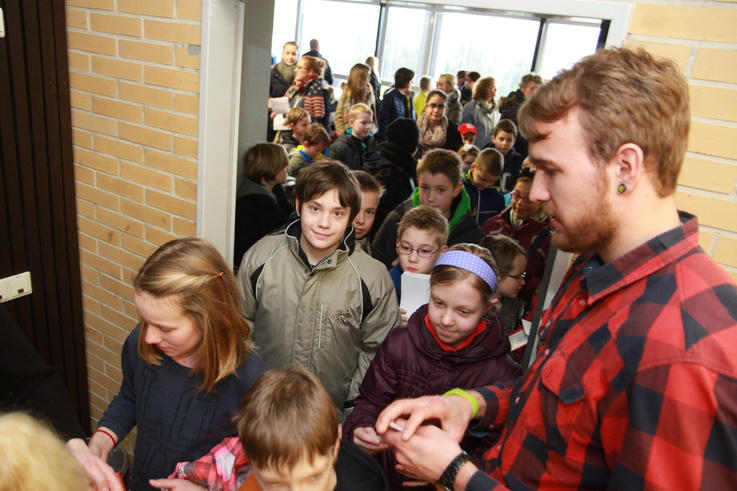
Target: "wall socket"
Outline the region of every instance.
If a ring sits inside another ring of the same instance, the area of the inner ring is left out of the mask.
[[[15,299],[32,293],[31,273],[28,271],[22,273],[0,279],[0,303]]]

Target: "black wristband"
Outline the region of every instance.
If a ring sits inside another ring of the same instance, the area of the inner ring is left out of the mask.
[[[463,451],[455,457],[448,465],[439,479],[437,483],[447,490],[453,490],[455,480],[459,471],[470,459],[468,455],[465,451]]]

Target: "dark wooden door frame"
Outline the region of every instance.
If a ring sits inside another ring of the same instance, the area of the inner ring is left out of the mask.
[[[70,392],[83,427],[88,431],[90,422],[75,202],[66,35],[65,6],[63,0],[0,0],[4,12],[6,37],[0,39],[0,195],[0,278],[30,270],[34,294],[3,304],[22,327],[44,360],[56,367]]]

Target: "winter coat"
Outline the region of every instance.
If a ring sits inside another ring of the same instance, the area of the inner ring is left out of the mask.
[[[391,279],[383,266],[362,251],[354,249],[353,228],[349,227],[338,248],[311,268],[300,246],[301,221],[297,220],[281,232],[268,235],[247,250],[238,273],[238,282],[244,297],[243,314],[252,326],[254,342],[267,365],[272,368],[284,368],[291,365],[303,366],[317,375],[332,398],[340,416],[358,394],[358,388],[373,357],[384,338],[396,326],[402,322]]]
[[[362,170],[364,166],[364,156],[370,152],[378,153],[378,146],[374,138],[369,134],[364,140],[360,140],[352,135],[352,128],[349,127],[346,131],[341,134],[330,147],[329,151],[329,155],[331,159],[340,161],[353,170]]]
[[[235,222],[234,271],[238,268],[244,253],[255,243],[265,235],[283,226],[289,219],[291,214],[294,210],[288,201],[282,185],[276,184],[272,192],[244,176],[238,187],[237,194]]]
[[[511,224],[511,217],[512,209],[509,207],[501,213],[488,219],[482,226],[483,232],[489,234],[503,234],[517,241],[527,252],[528,260],[525,284],[519,294],[529,305],[543,277],[547,256],[551,241],[548,218],[541,214],[537,216],[537,220],[532,217],[525,219],[516,231]],[[541,240],[536,242],[536,238],[544,233]],[[534,243],[536,250],[530,250]]]
[[[343,437],[352,441],[354,429],[361,427],[374,427],[379,413],[394,400],[399,399],[441,394],[453,388],[471,389],[496,383],[509,383],[520,375],[519,367],[508,355],[510,344],[501,320],[495,311],[491,311],[483,318],[488,326],[473,339],[469,345],[454,352],[442,350],[429,328],[427,319],[428,307],[427,303],[412,314],[406,327],[400,327],[391,332],[382,344],[368,370],[359,390],[354,409],[345,422],[343,428]],[[494,442],[471,437],[467,435],[461,445],[466,450],[475,450],[479,455]],[[384,468],[393,490],[401,480],[391,464]],[[385,463],[395,463],[392,455],[383,455],[381,460]]]
[[[462,179],[463,184],[466,191],[469,195],[472,213],[480,226],[485,223],[487,219],[501,212],[505,207],[504,195],[496,188],[488,188],[483,190],[479,190],[473,181],[470,168]]]
[[[369,154],[364,162],[364,170],[373,175],[381,184],[384,189],[379,201],[371,234],[372,238],[388,214],[396,207],[411,196],[417,185],[417,177],[416,173],[417,161],[413,155],[405,148],[387,140],[379,145],[379,154]]]
[[[446,103],[447,111],[446,109],[446,114],[449,120],[456,125],[456,128],[460,123],[462,107],[460,101],[460,94],[458,90],[454,89],[448,96]]]
[[[424,110],[427,100],[427,93],[420,90],[416,95],[413,100],[413,104],[417,118],[421,115]]]
[[[407,118],[416,119],[416,117],[412,103],[410,94],[405,95],[395,88],[392,88],[385,93],[380,105],[378,123],[379,129],[377,133],[377,137],[379,141],[385,140],[384,132],[389,124],[397,118]]]
[[[404,214],[412,208],[420,204],[419,195],[419,188],[416,188],[411,198],[403,202],[388,214],[378,231],[372,244],[372,255],[388,268],[397,256],[396,248],[397,232],[397,227]],[[484,236],[471,211],[469,194],[462,188],[460,193],[454,200],[451,206],[451,217],[449,221],[449,233],[446,245],[450,246],[460,243],[471,243],[478,244]]]
[[[269,97],[276,98],[284,96],[287,90],[290,86],[292,84],[292,80],[286,80],[283,76],[279,71],[277,67],[278,64],[274,64],[271,69]]]
[[[349,121],[348,114],[352,106],[359,103],[365,103],[372,111],[373,124],[376,124],[377,113],[377,109],[375,100],[375,96],[372,89],[368,91],[366,97],[362,100],[353,96],[350,89],[344,82],[341,86],[343,91],[337,105],[335,113],[335,119],[334,123],[336,132],[340,135],[349,128]]]
[[[500,115],[502,119],[511,119],[517,126],[517,115],[520,108],[526,99],[523,92],[519,89],[509,93],[506,99],[510,99],[510,102],[503,108],[500,107]],[[529,143],[519,132],[514,145],[514,149],[524,158],[528,155]]]
[[[288,154],[289,153],[304,142],[298,142],[295,138],[291,130],[283,130],[278,133],[276,142],[284,147]]]
[[[475,125],[477,129],[477,135],[474,143],[478,148],[482,148],[490,142],[496,125],[499,119],[499,115],[498,111],[495,107],[488,111],[483,108],[476,99],[471,99],[463,108],[461,116],[461,124],[466,123],[471,123]]]

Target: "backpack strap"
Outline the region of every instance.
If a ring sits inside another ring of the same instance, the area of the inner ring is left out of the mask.
[[[536,253],[538,249],[542,246],[542,244],[545,240],[550,234],[551,232],[550,228],[546,227],[535,239],[530,246],[527,251],[527,261],[529,262]]]

